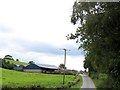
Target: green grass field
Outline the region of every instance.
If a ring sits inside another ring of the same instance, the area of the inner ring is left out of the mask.
[[[23,65],[27,65],[29,64],[24,62],[18,61],[7,59],[5,59],[5,61],[8,61],[12,64]]]
[[[5,86],[15,88],[21,87],[25,87],[25,88],[29,87],[33,85],[39,85],[40,87],[51,88],[56,88],[62,86],[62,81],[63,75],[50,74],[34,73],[21,72],[12,70],[4,69],[0,68],[0,71],[2,71],[2,84],[3,88]],[[71,81],[74,81],[75,77],[72,75],[66,75],[65,83],[67,83]]]

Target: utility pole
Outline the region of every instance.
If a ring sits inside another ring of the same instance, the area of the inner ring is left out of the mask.
[[[71,51],[69,50],[68,50],[64,48],[65,49],[61,49],[64,50],[64,68],[63,81],[63,86],[65,82],[65,71],[66,59],[66,51]]]

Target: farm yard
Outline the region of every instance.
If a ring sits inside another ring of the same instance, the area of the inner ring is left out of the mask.
[[[60,88],[62,85],[62,81],[63,75],[50,74],[36,73],[32,73],[22,72],[11,70],[0,68],[0,71],[2,71],[2,84],[3,88],[29,88],[33,86],[39,87],[42,88]],[[66,85],[67,83],[75,81],[75,79],[76,79],[74,75],[66,75],[65,84]],[[78,84],[80,84],[79,82]]]

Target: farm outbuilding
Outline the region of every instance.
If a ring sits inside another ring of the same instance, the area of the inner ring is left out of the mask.
[[[13,60],[13,57],[10,55],[6,55],[4,58]]]
[[[14,70],[23,71],[23,68],[26,66],[24,65],[15,65],[13,68]]]
[[[41,64],[31,64],[27,65],[26,67],[24,67],[23,71],[30,72],[36,72],[49,73],[54,73],[55,70],[57,70],[57,67],[53,65]]]
[[[43,64],[38,64],[38,65],[42,70],[43,73],[54,73],[54,71],[58,69],[55,65],[51,65]]]
[[[41,72],[42,71],[40,67],[38,65],[34,64],[30,64],[23,68],[23,71],[30,72]]]

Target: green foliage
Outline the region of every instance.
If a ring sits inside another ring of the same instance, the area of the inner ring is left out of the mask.
[[[29,64],[34,64],[34,62],[33,61],[29,61]]]
[[[98,77],[99,79],[104,80],[108,78],[108,75],[106,74],[100,73]]]
[[[21,65],[28,65],[28,64],[24,62],[11,60],[8,59],[4,59],[5,61],[9,61],[11,63],[9,64]]]
[[[13,69],[15,65],[9,62],[12,60],[8,61],[7,61],[3,59],[2,62],[2,67],[8,69]]]
[[[81,76],[78,76],[76,80],[77,81],[77,84],[74,85],[74,86],[71,87],[71,88],[80,88],[82,85],[83,84],[83,81]],[[79,80],[80,80],[80,81]],[[79,81],[79,82],[78,81]]]
[[[113,84],[110,84],[112,88],[120,88],[120,47],[120,22],[120,2],[116,3],[114,2],[110,3],[96,2],[93,3],[89,2],[82,2],[76,1],[73,6],[73,14],[72,12],[71,22],[74,24],[79,23],[80,25],[77,29],[75,34],[71,34],[66,37],[69,39],[75,39],[80,45],[79,49],[80,48],[83,48],[85,52],[85,56],[84,67],[89,69],[90,72],[102,73],[106,73],[110,78],[107,78],[106,82],[111,80],[111,83]]]
[[[19,59],[16,59],[16,61],[19,61]]]
[[[64,64],[60,64],[59,67],[61,69],[66,69],[66,68]]]
[[[69,90],[80,89],[81,85],[82,87],[83,80],[82,82],[82,77],[78,75],[76,76],[74,81],[70,81],[67,83],[63,85],[61,86],[63,87],[59,87],[64,89],[66,90]]]
[[[98,89],[96,90],[100,90],[99,89],[101,90],[102,87],[104,89],[110,88],[114,88],[112,86],[114,83],[114,79],[108,75],[104,73],[100,73],[98,76],[98,79],[96,78],[93,79],[93,81],[95,85]]]

